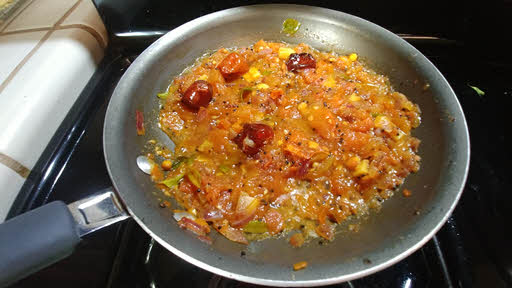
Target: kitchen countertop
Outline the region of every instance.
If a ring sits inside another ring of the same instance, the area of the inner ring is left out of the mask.
[[[10,12],[11,16],[0,21],[0,97],[0,223],[4,219],[19,190],[58,127],[81,92],[95,71],[104,54],[108,39],[106,30],[91,0],[26,0]]]

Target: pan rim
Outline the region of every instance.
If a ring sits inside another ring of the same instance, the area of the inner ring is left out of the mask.
[[[463,127],[463,134],[467,148],[465,155],[465,163],[462,178],[453,200],[433,229],[424,235],[418,242],[385,261],[350,274],[344,274],[334,277],[311,280],[276,280],[260,278],[233,273],[206,263],[187,254],[176,248],[156,234],[126,205],[128,212],[143,229],[148,234],[169,251],[188,262],[203,269],[222,276],[236,280],[261,285],[279,286],[281,287],[292,286],[305,287],[329,285],[352,280],[366,276],[384,269],[404,259],[420,248],[433,237],[446,222],[455,208],[462,194],[468,176],[470,160],[470,141],[467,123],[461,106],[451,86],[437,68],[417,49],[395,34],[378,25],[358,17],[343,12],[325,8],[305,5],[281,4],[262,4],[231,8],[212,13],[192,20],[170,31],[146,49],[146,51],[156,47],[170,34],[181,35],[195,26],[224,16],[230,16],[246,9],[266,7],[311,9],[315,13],[337,13],[355,22],[369,26],[381,35],[392,38],[410,51],[417,53],[421,60],[426,62],[430,68],[435,74],[440,76],[440,81],[444,81],[449,89],[448,93],[452,94],[455,102],[455,108],[461,112]],[[103,146],[107,169],[114,186],[118,190],[114,175],[109,164],[106,143],[106,130],[109,111],[113,108],[109,105],[103,131]]]

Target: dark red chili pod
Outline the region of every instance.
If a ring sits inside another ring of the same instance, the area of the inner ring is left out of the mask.
[[[314,57],[310,54],[308,53],[294,53],[289,55],[289,57],[286,63],[286,64],[288,71],[293,72],[303,69],[316,68],[316,61]]]
[[[265,124],[253,123],[244,124],[243,130],[233,140],[246,155],[251,156],[255,155],[262,149],[264,145],[268,143],[273,139],[274,133],[271,127]]]
[[[189,86],[185,92],[182,97],[182,103],[192,110],[197,111],[201,107],[207,107],[212,98],[212,86],[207,82],[203,80],[197,80]]]

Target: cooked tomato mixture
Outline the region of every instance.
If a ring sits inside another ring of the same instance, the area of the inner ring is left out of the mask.
[[[320,52],[304,44],[294,45],[261,41],[251,47],[219,50],[203,57],[173,80],[167,91],[158,95],[162,100],[159,122],[161,127],[176,144],[174,152],[159,146],[157,154],[166,159],[153,169],[152,178],[167,196],[174,197],[184,209],[175,211],[179,226],[191,231],[205,241],[211,241],[208,235],[211,227],[232,241],[246,243],[251,240],[283,235],[287,232],[296,231],[289,239],[292,246],[300,246],[312,236],[333,240],[335,227],[351,215],[363,215],[393,194],[408,174],[418,170],[420,157],[416,154],[420,141],[411,136],[411,130],[420,124],[420,108],[391,86],[387,77],[375,73],[358,60],[358,54],[342,55]]]

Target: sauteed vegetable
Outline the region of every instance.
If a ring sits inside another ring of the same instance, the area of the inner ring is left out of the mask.
[[[195,64],[173,80],[167,91],[158,95],[162,102],[159,118],[161,128],[177,144],[174,152],[159,148],[158,154],[166,159],[152,170],[153,179],[165,194],[176,199],[184,209],[175,212],[180,227],[191,231],[208,243],[210,226],[232,241],[243,243],[296,231],[290,239],[292,245],[298,247],[311,237],[334,238],[335,225],[352,215],[364,215],[372,208],[379,208],[382,201],[390,197],[409,173],[418,171],[420,158],[416,153],[420,141],[411,136],[411,130],[420,124],[420,109],[390,85],[387,77],[377,74],[359,61],[357,54],[341,55],[317,51],[305,44],[293,45],[261,41],[250,47],[231,49],[221,49],[198,59]]]

